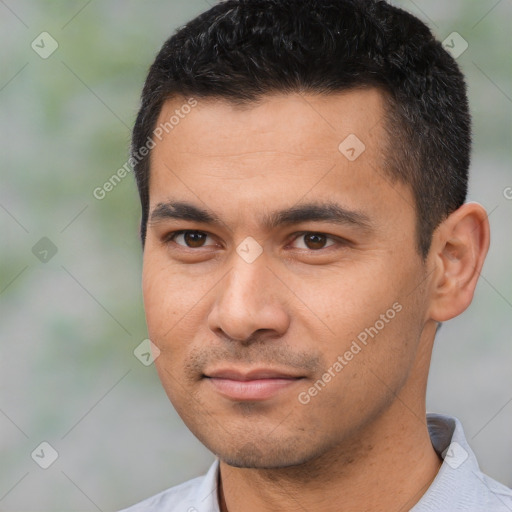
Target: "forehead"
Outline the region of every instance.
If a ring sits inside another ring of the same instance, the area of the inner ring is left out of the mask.
[[[405,210],[412,215],[412,198],[408,188],[398,183],[391,185],[383,168],[383,152],[385,147],[384,110],[385,95],[376,89],[362,89],[327,95],[279,94],[264,96],[257,102],[239,107],[225,100],[197,99],[194,108],[184,108],[191,102],[186,98],[175,98],[166,102],[160,114],[156,127],[159,131],[151,154],[150,211],[171,195],[175,198],[211,205],[211,210],[222,207],[241,217],[244,211],[268,210],[269,205],[287,207],[300,201],[305,202],[326,198],[352,210],[361,211],[369,216],[390,215],[385,209]],[[403,205],[396,203],[401,196]]]
[[[189,99],[183,98],[174,98],[165,102],[158,119],[156,129],[160,128],[159,143],[164,139],[170,140],[179,145],[178,151],[200,153],[207,148],[209,156],[228,155],[253,151],[257,147],[262,151],[290,152],[295,149],[297,155],[302,154],[310,156],[338,156],[338,145],[349,135],[356,136],[371,153],[383,145],[384,100],[384,93],[374,87],[327,94],[278,93],[262,96],[257,101],[239,105],[223,99],[206,98],[196,100],[196,107],[188,108]]]

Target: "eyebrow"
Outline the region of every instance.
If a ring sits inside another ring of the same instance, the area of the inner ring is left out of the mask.
[[[358,227],[370,231],[373,226],[368,216],[360,211],[347,209],[333,202],[311,202],[272,212],[262,216],[261,225],[267,230],[272,230],[280,226],[292,225],[307,222],[329,222],[342,225]],[[226,225],[223,221],[213,212],[185,201],[171,201],[163,203],[158,203],[150,214],[149,223],[153,224],[170,219],[182,220],[213,225]]]

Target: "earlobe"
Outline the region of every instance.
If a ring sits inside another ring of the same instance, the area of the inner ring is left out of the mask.
[[[485,209],[477,203],[466,203],[446,218],[434,232],[431,249],[434,253],[430,255],[436,267],[433,276],[429,317],[438,322],[443,322],[460,314],[470,305],[489,246],[490,236],[489,223]]]

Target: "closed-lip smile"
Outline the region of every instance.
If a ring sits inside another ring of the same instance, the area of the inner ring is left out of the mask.
[[[234,400],[264,400],[276,395],[281,391],[293,385],[305,377],[302,375],[297,375],[283,370],[268,368],[259,368],[248,370],[243,370],[232,368],[222,368],[205,372],[203,376],[212,384],[216,391],[225,397]]]

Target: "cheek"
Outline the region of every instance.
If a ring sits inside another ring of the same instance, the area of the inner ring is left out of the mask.
[[[307,289],[303,289],[302,295],[307,297],[307,301],[318,315],[330,328],[334,336],[341,340],[347,340],[357,336],[361,331],[374,325],[381,314],[385,314],[397,299],[400,293],[400,284],[390,278],[389,266],[385,265],[386,270],[381,269],[382,263],[376,260],[373,264],[366,262],[359,264],[354,264],[349,268],[341,268],[320,280],[315,279]]]
[[[167,356],[171,351],[174,357],[191,345],[190,341],[197,337],[197,332],[204,323],[205,313],[208,303],[208,292],[213,287],[209,277],[205,276],[201,279],[188,275],[186,270],[179,266],[170,264],[161,256],[157,254],[153,255],[148,254],[144,259],[142,285],[144,306],[149,337],[160,349],[163,355]]]
[[[160,355],[156,359],[154,364],[164,388],[171,402],[178,408],[184,407],[190,399],[189,392],[184,385],[183,361],[187,358],[190,342],[197,330],[197,314],[194,306],[197,302],[195,295],[190,291],[193,287],[186,287],[183,276],[174,270],[167,264],[163,264],[155,258],[146,257],[144,262],[143,273],[143,298],[149,339],[160,349]]]
[[[405,371],[413,359],[421,329],[420,306],[416,301],[415,293],[411,294],[417,270],[404,268],[404,265],[392,265],[390,260],[384,263],[380,261],[374,265],[367,265],[363,268],[352,267],[350,273],[340,273],[330,279],[322,294],[317,294],[310,288],[309,297],[319,306],[316,311],[322,311],[323,319],[331,332],[323,344],[322,350],[326,355],[329,364],[333,364],[339,356],[347,356],[349,370],[344,374],[350,374],[354,371],[365,373],[382,372],[388,376]]]
[[[180,292],[182,285],[178,282],[179,278],[171,268],[150,252],[146,252],[144,256],[142,279],[142,288],[145,313],[150,339],[162,349],[161,344],[167,333],[172,334],[173,328],[184,313],[183,311],[186,306],[183,296]]]

